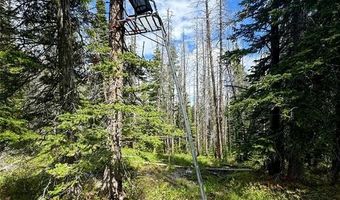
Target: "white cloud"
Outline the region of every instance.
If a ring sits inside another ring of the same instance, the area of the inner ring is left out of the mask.
[[[171,36],[173,41],[180,41],[182,37],[183,31],[185,32],[185,36],[189,38],[193,36],[194,32],[192,21],[193,17],[197,14],[197,9],[193,0],[185,0],[187,1],[179,0],[155,0],[156,4],[159,14],[163,20],[164,23],[166,23],[167,13],[168,9],[170,11],[171,21]],[[156,43],[142,36],[137,36],[137,53],[142,56],[143,48],[143,42],[144,44],[144,56],[150,58],[154,51],[157,45]],[[153,39],[157,39],[156,38],[153,33],[148,33],[144,34]],[[128,45],[130,42],[130,37],[126,38]],[[161,32],[155,34],[161,35]]]
[[[187,86],[186,90],[192,103],[195,89],[196,59],[196,55],[195,54],[197,50],[193,43],[195,39],[195,17],[202,18],[204,6],[202,3],[197,7],[197,0],[155,0],[160,16],[163,20],[164,25],[166,26],[167,11],[170,10],[171,20],[171,36],[177,49],[178,55],[178,59],[180,59],[180,50],[183,33],[184,31],[187,50]],[[142,55],[143,47],[144,42],[144,56],[147,58],[151,58],[157,45],[156,43],[142,36],[137,36],[137,54]],[[218,45],[216,34],[212,34],[213,54],[214,65],[218,66],[218,58],[219,54]],[[254,65],[254,61],[259,57],[256,55],[248,55],[243,58],[243,63],[247,72],[250,68],[250,67]],[[213,33],[218,28],[216,20],[213,20],[212,28]],[[216,8],[216,1],[212,0],[210,3],[210,8]],[[217,19],[215,12],[211,12],[211,19]],[[147,34],[147,36],[156,39],[152,32]],[[225,40],[224,49],[229,46]],[[200,68],[205,67],[200,64]],[[161,33],[157,34],[161,36]]]
[[[243,57],[243,64],[245,68],[245,70],[248,74],[250,71],[252,66],[253,66],[257,63],[255,62],[258,58],[259,60],[259,55],[257,54],[249,54]]]

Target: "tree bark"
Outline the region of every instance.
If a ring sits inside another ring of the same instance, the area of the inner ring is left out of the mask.
[[[202,52],[201,57],[202,55],[202,64],[203,68],[202,81],[202,96],[201,101],[203,106],[202,107],[202,115],[201,132],[203,140],[204,150],[205,155],[207,155],[209,154],[208,143],[208,129],[207,131],[209,118],[208,115],[208,109],[207,90],[208,85],[207,82],[207,69],[206,54],[206,50],[204,40],[204,26],[202,22],[201,32],[201,36]]]
[[[113,62],[117,62],[115,69],[112,74],[108,79],[105,93],[106,99],[106,103],[113,104],[122,103],[123,77],[123,63],[119,62],[119,54],[123,53],[124,41],[124,28],[122,24],[119,20],[123,19],[123,0],[111,0],[110,3],[110,23],[109,21],[110,31],[109,39],[111,50],[111,58]],[[109,199],[115,200],[119,200],[124,198],[123,187],[122,162],[121,145],[122,129],[122,125],[123,115],[121,111],[117,110],[113,110],[111,115],[108,116],[108,127],[107,127],[109,138],[109,142],[112,154],[112,159],[110,164],[107,168],[108,172],[108,176],[107,180],[109,181]]]
[[[221,154],[221,156],[223,152],[224,138],[224,132],[223,123],[224,125],[223,114],[224,107],[223,104],[223,75],[222,77],[223,71],[222,61],[223,49],[223,21],[222,17],[223,9],[223,1],[221,0],[219,0],[219,73],[218,71],[219,77],[219,85],[218,104],[218,117],[220,134],[219,139],[219,143]]]
[[[280,130],[281,122],[280,124],[281,116],[281,112],[279,107],[275,106],[272,111],[272,120],[271,125],[272,135],[274,139],[274,147],[276,151],[276,154],[272,156],[270,163],[270,168],[269,170],[270,174],[279,174],[283,171],[284,165],[284,144],[283,142],[284,138],[283,131]],[[272,17],[270,35],[270,55],[271,57],[270,70],[274,70],[277,68],[280,61],[280,37],[279,28],[277,20],[277,17]],[[279,8],[279,0],[274,0],[273,5],[273,9]]]
[[[301,145],[294,145],[294,147],[290,149],[288,156],[288,169],[287,176],[289,180],[295,180],[299,178],[302,174],[303,170],[303,163],[301,160]],[[290,132],[291,136],[290,137],[291,141],[298,140],[293,137],[297,135],[298,135],[299,131],[296,125],[295,115],[294,113],[294,109],[292,109],[291,113]]]
[[[209,5],[208,0],[205,1],[205,5],[206,29],[207,27],[206,36],[208,54],[208,58],[210,71],[212,86],[213,99],[213,103],[214,117],[216,126],[216,135],[215,142],[216,150],[215,152],[216,158],[221,159],[222,157],[221,139],[220,124],[218,108],[218,103],[216,86],[216,82],[214,69],[212,51],[211,39],[210,16]]]
[[[297,137],[295,136],[299,135],[299,130],[296,124],[294,109],[294,107],[291,111],[290,134],[290,139],[293,143],[292,147],[288,149],[289,154],[287,155],[288,167],[287,178],[290,180],[295,180],[302,176],[303,174],[303,168],[304,164],[301,160],[301,156],[302,148],[303,144],[295,143],[297,142],[294,143],[294,141],[299,141]],[[296,47],[298,47],[300,40],[300,36],[303,31],[302,27],[304,23],[303,24],[304,17],[302,13],[303,13],[303,9],[299,7],[295,7],[292,11],[292,27],[290,33],[291,31],[292,43],[293,43],[291,53],[294,53]],[[299,4],[299,0],[295,0],[291,3],[298,5]]]
[[[58,53],[58,65],[59,67],[61,80],[60,81],[60,94],[61,106],[62,110],[67,112],[71,112],[75,109],[76,93],[75,80],[73,68],[74,61],[73,58],[73,33],[71,21],[70,10],[70,0],[57,0],[57,4],[58,10],[57,16],[58,22],[57,21],[58,31],[58,41],[57,45]]]
[[[187,87],[186,83],[187,79],[186,75],[187,75],[186,57],[185,37],[185,33],[183,29],[182,38],[182,45],[181,68],[180,72],[182,73],[182,93],[186,111],[188,114],[188,109],[187,102],[188,104],[187,93]],[[190,153],[189,142],[188,143],[188,139],[186,136],[185,141],[185,149],[187,153]],[[184,119],[183,118],[182,123],[180,124],[183,124]],[[190,118],[189,120],[191,121]]]
[[[197,154],[200,155],[201,153],[201,136],[199,128],[200,116],[200,105],[199,100],[200,102],[199,93],[199,51],[198,53],[199,47],[199,42],[198,27],[198,23],[196,20],[196,25],[195,29],[196,33],[195,34],[196,52],[196,62],[195,79],[196,84],[195,85],[195,118],[196,136],[196,142]]]
[[[279,174],[283,171],[284,161],[284,156],[283,152],[284,148],[283,143],[284,138],[282,137],[281,124],[281,109],[276,106],[272,109],[271,114],[271,131],[272,136],[274,139],[274,146],[276,153],[270,157],[270,162],[268,166],[268,170],[270,175],[275,175]]]

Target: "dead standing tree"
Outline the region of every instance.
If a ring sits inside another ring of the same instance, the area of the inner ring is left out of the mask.
[[[215,74],[214,68],[212,51],[211,38],[211,27],[209,5],[209,1],[205,0],[205,10],[206,30],[206,36],[208,55],[208,62],[210,70],[211,82],[212,86],[213,102],[212,100],[213,106],[214,114],[216,129],[216,136],[215,140],[216,146],[215,154],[218,159],[220,159],[223,157],[222,152],[221,143],[220,118],[219,116],[218,101]]]

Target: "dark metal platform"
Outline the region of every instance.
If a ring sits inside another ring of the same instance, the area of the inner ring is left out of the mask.
[[[151,32],[160,31],[162,30],[162,21],[158,14],[156,13],[149,13],[145,14],[136,16],[130,16],[123,20],[122,21],[124,22],[125,34],[129,36]]]

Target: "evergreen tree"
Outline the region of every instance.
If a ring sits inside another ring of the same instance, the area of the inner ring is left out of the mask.
[[[336,31],[332,32],[336,26],[334,11],[339,4],[332,2],[309,2],[295,1],[291,2],[279,1],[243,1],[244,10],[240,12],[239,21],[252,18],[252,23],[243,23],[237,31],[235,36],[242,36],[251,43],[249,50],[253,52],[264,52],[265,56],[261,58],[253,69],[252,73],[249,77],[252,82],[250,89],[243,93],[240,100],[234,104],[234,109],[241,111],[242,113],[249,112],[245,118],[251,143],[257,143],[252,151],[264,155],[268,155],[270,171],[274,173],[283,172],[284,161],[288,161],[288,176],[293,179],[302,175],[304,165],[303,160],[311,155],[320,159],[327,160],[327,157],[331,157],[331,149],[321,145],[333,141],[328,135],[336,135],[331,127],[335,127],[336,122],[328,119],[336,119],[335,115],[325,115],[325,113],[335,113],[336,101],[332,101],[336,96],[335,77],[335,73],[330,73],[329,66],[334,64],[329,63],[328,55],[337,56],[334,49],[338,48],[331,38],[336,35]],[[326,3],[329,7],[318,7]],[[320,47],[327,46],[321,53]],[[272,114],[268,111],[273,108]],[[319,41],[324,41],[321,45]],[[279,159],[279,163],[274,160]]]

